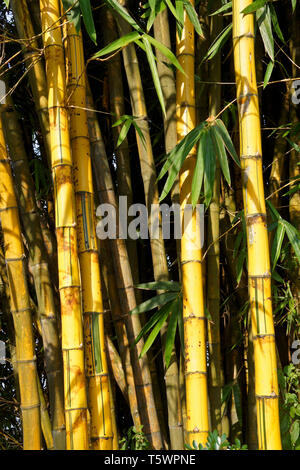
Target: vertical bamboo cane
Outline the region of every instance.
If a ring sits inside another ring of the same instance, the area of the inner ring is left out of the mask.
[[[103,311],[98,253],[95,227],[94,200],[90,147],[86,110],[86,93],[83,45],[81,35],[77,32],[73,23],[68,23],[66,27],[67,33],[67,66],[68,74],[67,81],[70,109],[70,135],[73,160],[78,232],[78,249],[81,273],[83,305],[86,363],[86,371],[88,386],[89,409],[91,414],[91,441],[93,450],[111,450],[113,441],[108,370],[105,349]]]
[[[2,115],[0,115],[0,150],[1,154],[0,161],[0,210],[5,249],[5,254],[10,294],[10,304],[13,317],[16,337],[17,363],[21,400],[23,435],[23,446],[25,450],[39,450],[41,446],[40,404],[38,392],[36,362],[29,296],[24,263],[24,250],[18,212],[18,207],[14,191],[10,162],[7,155],[2,125]]]
[[[195,162],[195,147],[186,159],[180,173],[180,198],[183,229],[181,243],[181,257],[183,292],[183,308],[185,355],[186,399],[187,418],[186,423],[186,431],[190,445],[194,440],[205,445],[209,429],[208,410],[207,379],[206,352],[206,321],[204,307],[203,278],[202,256],[200,244],[200,226],[197,222],[197,215],[195,209],[188,223],[184,223],[184,211],[187,204],[191,204],[191,187]],[[183,31],[180,39],[177,35],[177,57],[187,76],[177,70],[177,130],[178,140],[182,139],[187,133],[195,127],[196,120],[194,82],[194,29],[185,11]]]
[[[29,263],[33,276],[37,298],[39,319],[42,326],[42,336],[43,340],[45,365],[48,380],[49,390],[50,406],[52,421],[54,445],[56,449],[61,450],[65,449],[65,425],[63,399],[63,385],[62,364],[60,342],[58,334],[56,311],[49,267],[36,204],[34,184],[31,176],[21,130],[10,95],[7,99],[8,106],[4,112],[5,120],[4,125],[15,177],[16,187],[20,208],[20,215],[29,249]]]
[[[56,229],[58,256],[59,285],[61,304],[62,334],[62,341],[64,372],[65,406],[66,420],[66,441],[67,449],[88,449],[87,414],[87,402],[85,378],[81,298],[80,291],[81,286],[79,269],[77,245],[75,199],[73,183],[73,164],[71,154],[68,125],[68,118],[65,106],[65,72],[64,55],[59,18],[59,5],[58,0],[40,0],[41,17],[45,52],[48,89],[48,101],[50,125],[52,169],[53,173]]]
[[[243,180],[243,195],[245,215],[247,223],[248,266],[250,306],[254,347],[255,365],[255,387],[257,407],[257,418],[259,449],[267,449],[272,450],[281,449],[278,402],[278,388],[276,362],[275,337],[272,310],[270,265],[263,181],[259,107],[258,100],[255,67],[254,42],[254,25],[253,14],[244,15],[240,12],[252,3],[252,0],[233,0],[233,35],[234,57],[239,115],[240,149]]]

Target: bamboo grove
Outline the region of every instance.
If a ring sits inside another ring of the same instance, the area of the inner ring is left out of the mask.
[[[159,0],[138,1],[123,0],[5,0],[0,3],[1,47],[0,84],[0,449],[49,450],[203,450],[265,450],[300,450],[300,266],[300,4],[295,0],[237,0],[229,1]]]

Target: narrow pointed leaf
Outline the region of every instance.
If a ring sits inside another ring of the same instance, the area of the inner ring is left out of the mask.
[[[212,44],[202,60],[202,62],[206,60],[211,60],[221,49],[227,40],[230,36],[232,28],[232,24],[227,25],[223,30],[217,37]]]
[[[118,0],[106,0],[106,4],[107,3],[124,19],[130,24],[133,28],[141,33],[143,32],[139,25],[134,20],[129,13],[126,8],[125,8],[121,5],[120,4]]]
[[[201,138],[200,143],[203,138],[203,148],[205,152],[204,163],[204,191],[205,203],[207,207],[211,200],[213,192],[213,188],[215,175],[216,165],[216,157],[210,133],[209,131],[205,132]]]
[[[157,95],[160,103],[163,114],[166,116],[166,112],[165,108],[164,99],[162,91],[159,77],[152,48],[149,41],[145,35],[144,35],[142,39],[146,49],[146,53],[149,65]]]
[[[280,28],[276,11],[272,3],[270,3],[270,9],[271,19],[273,26],[274,30],[279,38],[284,44],[285,42],[282,32]]]
[[[163,313],[163,308],[169,308],[171,303],[167,304],[152,315],[148,322],[145,324],[136,338],[134,344],[137,344],[140,340],[143,337],[150,331],[161,317]]]
[[[271,60],[270,60],[267,67],[264,78],[263,87],[264,88],[266,87],[270,79],[274,66],[274,62]]]
[[[281,250],[282,244],[284,238],[285,232],[285,226],[279,221],[275,234],[272,246],[271,252],[272,266],[272,270],[274,270],[276,266]]]
[[[191,1],[188,0],[184,1],[184,7],[189,18],[194,27],[194,28],[198,35],[203,37],[203,33],[199,20],[197,13],[194,7],[190,2]]]
[[[126,120],[123,125],[120,132],[117,143],[116,148],[120,146],[126,137],[130,128],[132,121],[130,120]]]
[[[282,223],[285,227],[286,233],[294,251],[299,263],[300,263],[300,234],[296,228],[291,224],[285,220],[282,219]]]
[[[218,159],[224,176],[228,184],[231,185],[231,180],[229,167],[228,160],[225,148],[224,143],[220,135],[215,128],[215,126],[211,126],[211,136],[212,140],[216,153]]]
[[[232,9],[232,1],[231,1],[227,3],[213,13],[208,16],[211,16],[217,15],[219,14],[230,9]]]
[[[164,2],[168,7],[174,16],[181,27],[183,27],[183,23],[182,19],[179,14],[179,13],[175,7],[174,8],[173,4],[171,0],[164,0]]]
[[[97,44],[97,40],[96,31],[93,18],[90,0],[79,0],[79,3],[82,14],[85,27],[89,35],[89,36],[94,43]]]
[[[260,8],[264,7],[267,3],[268,0],[256,0],[243,10],[242,11],[243,14],[248,14],[252,13],[256,11]]]
[[[170,313],[172,307],[172,303],[171,305],[164,309],[160,318],[149,335],[147,339],[141,352],[140,357],[142,357],[149,350],[159,333],[163,325],[167,319]]]
[[[139,305],[132,309],[130,313],[133,314],[139,314],[153,309],[154,308],[159,307],[163,305],[177,297],[178,294],[174,292],[170,293],[166,293],[160,294],[149,299],[143,302]]]
[[[144,37],[146,37],[152,45],[158,49],[174,66],[184,74],[186,73],[184,71],[178,60],[171,50],[166,47],[165,45],[158,41],[150,35],[144,34]]]
[[[181,290],[181,286],[179,282],[171,281],[153,281],[155,282],[150,282],[136,285],[135,287],[139,289],[148,290],[164,290],[168,291],[177,292]]]
[[[231,139],[227,130],[222,120],[218,119],[215,122],[216,128],[220,135],[222,139],[227,150],[234,160],[239,167],[241,166],[240,163],[239,159]]]
[[[195,207],[198,202],[202,185],[203,184],[204,170],[205,149],[203,147],[202,139],[200,138],[197,151],[197,158],[193,177],[191,191],[192,201],[192,205],[194,209]]]
[[[172,309],[172,313],[169,320],[165,343],[165,353],[164,357],[165,357],[166,368],[168,368],[170,364],[170,361],[174,345],[177,327],[178,317],[179,316],[181,312],[179,310],[179,304],[178,300],[173,302]]]
[[[104,56],[124,47],[140,38],[140,34],[136,31],[133,31],[119,38],[106,46],[95,54],[93,57],[100,57]]]
[[[274,63],[274,40],[272,30],[272,26],[270,10],[269,6],[267,4],[261,8],[256,11],[256,17],[259,28],[264,45],[265,50],[269,56]]]

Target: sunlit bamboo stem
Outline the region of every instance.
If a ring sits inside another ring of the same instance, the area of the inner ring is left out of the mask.
[[[255,68],[254,39],[254,23],[253,14],[243,15],[242,10],[252,4],[252,0],[233,0],[233,33],[234,61],[236,78],[239,119],[240,150],[242,171],[244,208],[247,226],[248,268],[250,307],[254,347],[255,367],[255,386],[257,406],[257,421],[259,449],[267,449],[272,450],[281,449],[278,402],[278,389],[275,344],[275,336],[272,311],[270,264],[263,181],[260,120]]]

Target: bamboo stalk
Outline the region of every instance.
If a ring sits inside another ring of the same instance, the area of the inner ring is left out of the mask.
[[[250,305],[255,359],[255,384],[257,408],[257,418],[259,449],[281,449],[278,402],[278,386],[276,364],[275,336],[272,312],[270,265],[263,181],[260,124],[259,110],[254,57],[254,25],[253,14],[244,15],[240,12],[251,4],[252,0],[233,0],[233,35],[234,57],[239,115],[240,147],[243,181],[243,194],[245,215],[247,224],[248,268]]]
[[[64,54],[61,35],[59,4],[57,0],[40,0],[41,17],[45,52],[48,89],[48,101],[50,124],[52,169],[54,186],[55,217],[58,257],[59,287],[61,304],[62,342],[64,373],[65,407],[66,423],[66,443],[67,449],[88,449],[87,411],[87,401],[85,377],[81,298],[81,285],[78,261],[75,198],[73,183],[73,165],[70,146],[67,111],[65,107],[65,101],[66,95]]]
[[[141,119],[138,124],[144,136],[144,143],[136,131],[136,135],[140,164],[144,187],[145,198],[149,216],[148,222],[150,237],[152,233],[152,226],[155,222],[155,217],[150,217],[152,206],[159,204],[159,197],[157,183],[157,178],[147,117],[147,112],[138,61],[134,45],[130,44],[122,50],[124,66],[130,93],[131,104],[133,115]],[[180,394],[179,389],[179,379],[177,359],[175,349],[173,349],[169,368],[165,370],[165,377],[168,411],[168,417],[170,436],[172,439],[171,447],[179,449],[183,447],[182,435],[182,421],[178,407]],[[150,242],[154,275],[155,281],[168,280],[169,276],[164,243],[162,236],[161,221],[159,217],[159,238],[155,239],[151,237]],[[130,30],[129,24],[121,18],[118,18],[118,25],[120,36],[127,34]],[[161,337],[164,348],[167,329],[167,323],[165,323],[161,330]],[[169,123],[172,116],[167,116]],[[126,5],[126,2],[122,0],[121,4]]]
[[[140,414],[144,433],[154,448],[159,449],[162,447],[161,435],[157,419],[157,415],[153,395],[152,384],[147,357],[138,358],[143,347],[143,340],[141,340],[135,348],[130,348],[130,354],[134,377],[135,386],[138,402],[138,410],[133,402],[134,408],[131,410],[135,415]],[[127,337],[129,344],[133,344],[141,328],[140,321],[137,315],[130,315],[129,313],[136,305],[133,281],[126,246],[122,238],[117,238],[110,241],[112,256],[113,254],[115,276],[122,314],[118,319],[126,324]],[[116,201],[113,184],[102,138],[99,126],[96,122],[95,116],[91,117],[94,121],[94,125],[91,128],[92,132],[90,136],[92,147],[93,162],[97,192],[102,203],[107,203],[116,209],[117,219],[117,232],[118,230],[118,207]]]
[[[73,23],[68,23],[66,27],[67,33],[66,38],[67,42],[66,47],[68,60],[67,65],[68,74],[67,81],[70,109],[70,133],[72,153],[74,168],[74,178],[77,216],[78,250],[82,282],[86,367],[86,371],[88,390],[89,408],[91,415],[91,441],[93,450],[111,450],[113,442],[109,387],[108,369],[105,350],[104,315],[102,298],[99,262],[95,226],[94,203],[94,197],[88,128],[86,110],[86,93],[84,55],[81,35],[77,32]]]
[[[28,75],[31,89],[33,94],[34,101],[40,124],[43,137],[43,141],[49,165],[51,165],[50,146],[50,138],[49,119],[47,99],[47,86],[46,77],[42,61],[41,60],[39,48],[35,35],[26,0],[11,0],[10,5],[12,9],[19,37],[25,42],[22,42],[23,53],[29,69]]]
[[[50,407],[52,420],[54,444],[55,448],[63,450],[65,446],[65,424],[63,402],[63,381],[61,351],[58,333],[56,313],[51,278],[39,218],[38,210],[36,206],[34,184],[31,176],[26,153],[24,147],[22,133],[10,95],[7,99],[7,106],[3,114],[5,118],[5,130],[16,182],[16,187],[20,208],[20,216],[22,221],[29,250],[29,264],[34,280],[35,289],[37,297],[39,319],[42,325],[41,329],[45,353],[44,358],[49,387]]]
[[[210,356],[209,365],[209,391],[211,424],[212,430],[217,429],[220,435],[222,432],[222,421],[221,402],[222,388],[224,381],[222,368],[220,344],[220,245],[219,241],[220,231],[219,223],[220,215],[220,171],[219,162],[217,161],[212,197],[209,207],[207,237],[207,245],[212,247],[208,250],[207,257],[207,304],[211,319],[208,323],[207,327],[208,333],[208,347]],[[209,116],[216,116],[220,110],[221,98],[221,87],[217,85],[211,85],[209,91]],[[219,52],[210,62],[209,75],[211,81],[221,81],[221,56]],[[216,16],[211,18],[210,31],[211,29],[211,42],[217,37],[222,28],[222,21],[221,17]],[[220,7],[220,2],[216,2],[215,8]]]
[[[206,349],[206,321],[204,307],[203,277],[202,256],[200,244],[200,225],[197,221],[196,209],[194,210],[189,222],[184,224],[184,211],[187,204],[191,204],[191,186],[195,163],[195,157],[196,149],[194,148],[186,159],[180,172],[180,193],[182,234],[181,245],[181,258],[183,293],[183,308],[185,356],[186,406],[187,411],[186,430],[188,437],[188,441],[191,445],[194,440],[205,445],[209,429],[207,385]],[[193,77],[194,73],[194,29],[185,11],[183,32],[181,38],[177,37],[177,57],[187,76],[177,70],[177,135],[179,141],[191,130],[195,127],[196,121],[194,83]]]
[[[20,389],[23,432],[23,446],[25,450],[39,450],[41,445],[40,401],[38,393],[36,363],[29,296],[25,269],[24,250],[18,212],[18,207],[14,191],[12,175],[4,138],[1,114],[0,119],[0,146],[1,150],[0,169],[0,207],[1,221],[4,240],[5,257],[10,293],[10,306],[13,317],[16,336],[17,362]]]

